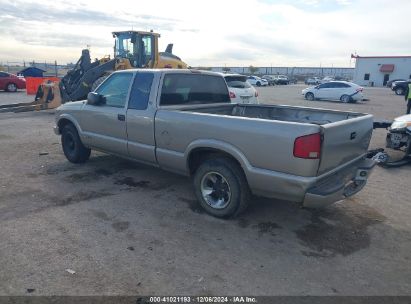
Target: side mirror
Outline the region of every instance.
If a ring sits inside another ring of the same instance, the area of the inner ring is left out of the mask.
[[[316,88],[314,89],[317,89],[318,91],[319,87],[318,85],[314,87]]]
[[[87,104],[96,106],[100,105],[105,104],[105,100],[104,96],[94,92],[89,92],[87,96]]]

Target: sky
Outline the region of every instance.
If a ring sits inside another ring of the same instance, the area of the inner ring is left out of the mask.
[[[174,43],[173,53],[179,56],[190,66],[321,66],[347,67],[355,65],[350,58],[351,52],[361,56],[382,55],[411,55],[411,25],[409,19],[411,8],[411,0],[307,0],[155,0],[149,1],[127,0],[118,1],[74,0],[69,1],[59,0],[48,1],[0,0],[0,62],[46,61],[51,62],[55,60],[60,64],[77,61],[83,48],[89,47],[92,58],[99,58],[113,53],[114,41],[110,32],[124,30],[153,30],[161,34],[159,50],[164,50],[168,43]]]

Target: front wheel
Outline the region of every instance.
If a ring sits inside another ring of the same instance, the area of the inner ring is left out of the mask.
[[[400,87],[395,89],[395,94],[398,95],[403,95],[404,93],[404,89]]]
[[[261,83],[260,82],[256,82],[256,84],[259,88],[261,85]]]
[[[310,93],[306,93],[305,98],[310,101],[312,101],[316,98],[314,98],[314,94],[309,92]]]
[[[83,145],[76,129],[73,124],[68,124],[63,128],[61,137],[62,143],[63,152],[68,160],[73,163],[82,163],[88,160],[90,156],[91,150]]]
[[[194,188],[196,196],[201,206],[208,213],[216,217],[225,218],[237,216],[245,210],[248,205],[251,194],[244,174],[240,166],[231,159],[221,157],[204,161],[196,171],[194,177]]]

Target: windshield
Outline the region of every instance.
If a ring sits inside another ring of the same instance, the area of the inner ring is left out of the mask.
[[[244,76],[226,76],[225,79],[228,87],[233,88],[249,88],[252,86],[247,82],[247,78]]]
[[[132,57],[132,56],[134,52],[134,41],[132,41],[132,37],[129,33],[125,33],[117,36],[115,42],[115,57],[119,57],[123,58]]]
[[[142,34],[134,32],[122,32],[120,33],[116,33],[115,48],[114,54],[116,58],[117,57],[129,59],[132,66],[135,67],[146,67],[153,59],[153,40],[152,35],[148,34]]]

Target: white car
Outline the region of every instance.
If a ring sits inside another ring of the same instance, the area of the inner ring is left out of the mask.
[[[260,86],[268,86],[268,81],[257,76],[249,76],[248,75],[247,80],[251,85]]]
[[[222,74],[226,81],[229,91],[230,98],[232,103],[251,104],[258,104],[258,93],[254,87],[247,81],[247,76],[242,75],[238,74]]]
[[[302,90],[302,94],[306,100],[312,100],[320,99],[333,100],[339,100],[345,103],[358,101],[364,99],[363,92],[363,88],[356,84],[350,82],[340,81],[331,81],[326,83],[322,84]]]

